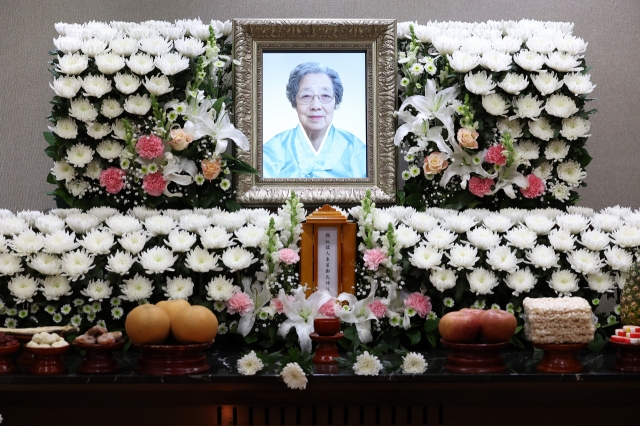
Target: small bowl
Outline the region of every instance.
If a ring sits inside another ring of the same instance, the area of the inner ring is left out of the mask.
[[[25,352],[33,354],[35,358],[29,367],[30,374],[45,375],[65,374],[67,370],[62,355],[71,349],[69,344],[63,347],[51,348],[34,348],[25,346],[24,349]]]
[[[314,320],[314,329],[317,334],[321,336],[333,336],[340,332],[340,327],[341,323],[339,318],[318,318]]]

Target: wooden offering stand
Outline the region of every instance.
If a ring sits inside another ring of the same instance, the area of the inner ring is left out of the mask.
[[[155,345],[133,345],[142,351],[135,371],[142,374],[175,376],[202,373],[207,372],[210,368],[206,361],[206,356],[203,351],[211,346],[213,342],[207,343],[191,344]]]
[[[498,373],[507,369],[500,351],[508,346],[509,342],[494,343],[490,344],[486,343],[454,343],[441,339],[442,345],[452,350],[447,357],[447,362],[444,368],[451,372],[472,374],[493,373]]]
[[[34,354],[23,349],[21,353],[16,362],[22,365],[29,365],[33,362],[35,358]],[[21,343],[23,348],[24,348],[26,344],[32,339],[33,335],[25,335],[17,334],[13,336]]]
[[[33,354],[35,358],[29,366],[29,371],[31,374],[42,375],[54,375],[65,374],[67,371],[62,355],[70,349],[70,345],[56,348],[33,348],[25,346],[24,350]]]
[[[618,348],[614,369],[618,371],[625,372],[640,373],[640,345],[636,345],[613,342],[609,341],[613,347]]]
[[[93,344],[74,341],[73,344],[77,349],[86,351],[85,357],[75,372],[79,374],[112,374],[120,372],[122,368],[116,361],[112,352],[120,350],[124,347],[126,341],[122,340],[109,344]]]
[[[339,357],[336,343],[344,337],[344,335],[340,330],[340,320],[337,318],[319,318],[314,320],[314,326],[315,332],[310,334],[310,339],[318,343],[318,345],[313,360],[314,363],[319,364],[332,364],[336,363],[335,358]]]
[[[13,345],[0,347],[0,375],[5,374],[9,374],[15,371],[16,368],[11,358],[11,355],[16,352],[20,349],[20,344]]]
[[[544,351],[542,360],[536,367],[537,370],[544,373],[552,373],[569,374],[582,372],[584,367],[577,358],[577,353],[582,350],[588,347],[588,343],[562,344],[538,344],[534,343],[533,346]]]

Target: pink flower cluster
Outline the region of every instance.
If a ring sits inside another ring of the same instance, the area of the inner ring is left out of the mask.
[[[167,187],[168,183],[160,172],[155,172],[157,173],[150,174],[144,177],[143,182],[143,187],[146,192],[153,196],[160,196]]]
[[[270,304],[271,307],[275,308],[278,313],[281,314],[284,312],[284,309],[282,301],[278,298],[273,298],[275,299],[271,299]]]
[[[545,191],[545,186],[543,181],[537,175],[531,174],[526,177],[530,185],[526,188],[519,189],[525,198],[535,198],[541,196]]]
[[[383,261],[387,259],[386,253],[385,255],[380,248],[376,247],[377,248],[370,249],[365,251],[363,258],[366,268],[373,271],[377,271],[378,267]]]
[[[407,297],[404,302],[406,307],[410,307],[416,310],[416,311],[421,318],[424,318],[432,309],[432,305],[429,296],[426,296],[418,292],[414,292]]]
[[[497,144],[499,145],[494,145],[489,148],[486,153],[485,160],[487,163],[500,165],[502,166],[506,165],[507,158],[504,154],[505,149],[502,144]]]
[[[490,178],[480,178],[475,176],[470,178],[469,183],[469,188],[470,192],[476,196],[481,198],[491,193],[491,188],[494,184],[494,180]]]
[[[245,293],[241,292],[237,292],[225,303],[227,307],[229,314],[234,314],[238,313],[242,316],[254,311],[254,303],[250,296]]]
[[[378,300],[373,302],[368,305],[369,310],[379,319],[383,317],[386,314],[387,308],[381,301]]]
[[[155,135],[145,135],[140,137],[137,141],[136,146],[136,150],[139,155],[144,158],[148,159],[152,159],[157,158],[163,155],[165,147],[161,138]]]
[[[334,318],[336,317],[335,312],[335,299],[331,299],[326,302],[319,308],[318,313],[328,318]]]
[[[299,255],[293,250],[288,248],[284,248],[280,250],[279,249],[278,253],[280,261],[288,265],[290,265],[298,262],[300,259]]]
[[[116,194],[122,190],[124,186],[124,178],[127,173],[123,170],[115,167],[111,167],[106,169],[101,172],[99,180],[101,186],[105,188],[108,193],[112,194]]]

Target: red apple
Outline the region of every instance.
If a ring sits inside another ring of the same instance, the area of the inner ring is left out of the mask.
[[[462,312],[477,316],[478,318],[482,316],[485,312],[484,310],[478,309],[463,308],[458,312]]]
[[[471,343],[476,340],[480,330],[480,316],[472,313],[458,311],[445,314],[440,320],[438,328],[441,336],[444,340],[455,343]]]
[[[507,342],[514,334],[517,327],[517,321],[514,315],[506,311],[495,309],[491,309],[484,312],[480,319],[480,332],[482,340],[487,343],[494,343]]]

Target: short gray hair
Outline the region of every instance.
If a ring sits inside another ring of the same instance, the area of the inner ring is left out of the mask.
[[[291,71],[286,88],[286,95],[292,106],[294,109],[297,105],[296,101],[299,88],[299,84],[303,77],[309,74],[326,74],[330,79],[333,86],[336,108],[338,107],[342,100],[343,92],[343,87],[338,73],[334,70],[315,62],[300,63]]]

